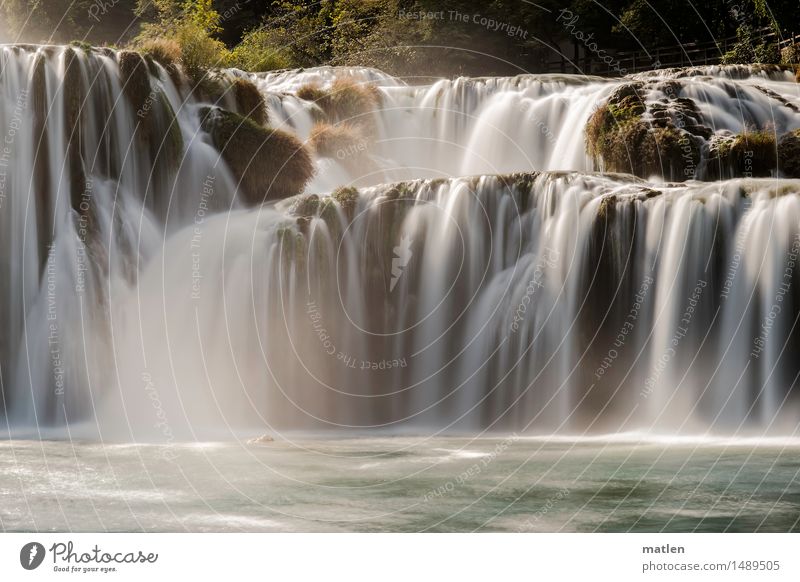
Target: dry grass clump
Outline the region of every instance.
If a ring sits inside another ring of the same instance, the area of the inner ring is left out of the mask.
[[[311,157],[301,142],[293,135],[286,132],[261,126],[251,119],[226,110],[211,108],[205,108],[202,112],[202,126],[211,136],[214,144],[239,182],[242,196],[248,203],[258,204],[267,200],[282,199],[299,194],[313,175],[314,169]]]
[[[255,84],[250,80],[243,78],[236,78],[232,88],[237,105],[238,113],[252,119],[257,123],[261,125],[266,125],[268,121],[268,114],[265,99]]]
[[[321,108],[329,120],[347,123],[352,126],[357,126],[367,135],[373,135],[375,130],[374,111],[379,107],[381,99],[379,90],[372,85],[357,82],[349,77],[342,77],[336,79],[327,90],[314,85],[306,85],[300,88],[296,93],[299,98],[312,102]]]
[[[365,166],[368,160],[367,154],[369,142],[359,127],[347,124],[339,124],[333,125],[326,123],[318,123],[313,127],[308,142],[319,156],[331,158],[336,160],[349,170],[356,171],[360,169],[366,170]]]

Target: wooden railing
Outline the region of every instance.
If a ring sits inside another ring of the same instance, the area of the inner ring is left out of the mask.
[[[581,45],[577,45],[572,58],[563,54],[558,59],[550,59],[543,63],[545,72],[553,73],[560,72],[567,73],[594,74],[604,76],[617,76],[654,69],[719,64],[723,56],[737,41],[736,36],[706,43],[695,43],[637,51],[605,51],[606,61]],[[780,38],[772,29],[766,28],[753,32],[754,39],[764,43],[773,43],[778,45],[779,50],[793,44],[800,44],[800,34],[793,34],[787,38]]]

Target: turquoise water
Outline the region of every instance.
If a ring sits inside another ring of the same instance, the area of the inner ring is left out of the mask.
[[[0,521],[6,531],[393,531],[503,531],[517,532],[800,531],[800,445],[795,441],[669,441],[625,439],[569,440],[509,438],[307,438],[254,445],[242,443],[175,445],[108,445],[47,441],[5,441],[0,447]]]

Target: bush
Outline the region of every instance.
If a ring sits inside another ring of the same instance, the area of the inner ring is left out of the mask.
[[[201,112],[203,129],[211,135],[214,144],[239,182],[242,198],[249,203],[256,204],[269,200],[286,198],[300,193],[313,175],[314,169],[311,157],[302,144],[294,135],[279,130],[262,127],[253,121],[235,113],[217,108],[204,108]]]
[[[781,50],[781,58],[780,63],[786,65],[800,65],[800,44],[792,44],[787,46]]]
[[[177,56],[184,71],[195,85],[199,85],[207,74],[214,69],[228,66],[230,59],[230,53],[222,42],[213,37],[221,30],[219,26],[220,18],[219,14],[213,10],[211,0],[161,0],[153,3],[145,2],[147,7],[139,7],[144,11],[150,10],[155,12],[156,22],[144,24],[134,45],[145,50],[152,50],[154,59],[162,58],[173,67]]]
[[[773,43],[768,43],[758,42],[754,37],[752,27],[746,26],[740,26],[737,30],[737,41],[730,50],[723,55],[722,60],[722,64],[772,64],[779,63],[781,59],[781,55],[777,45]]]
[[[199,83],[211,70],[227,66],[230,58],[229,52],[223,43],[210,37],[207,32],[195,24],[187,23],[180,27],[177,32],[175,38],[181,50],[181,63],[185,72],[195,84]]]
[[[231,65],[246,71],[259,72],[290,68],[294,65],[291,55],[278,40],[273,32],[262,27],[249,32],[243,37],[241,43],[234,48],[231,54]]]

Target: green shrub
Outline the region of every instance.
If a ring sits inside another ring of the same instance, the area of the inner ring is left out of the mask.
[[[294,64],[290,53],[278,39],[273,31],[261,28],[246,33],[241,42],[231,51],[231,65],[246,71],[259,72],[291,68]]]
[[[781,58],[780,63],[786,65],[800,65],[800,43],[796,43],[784,47],[781,51]]]
[[[733,47],[722,56],[722,64],[774,64],[781,62],[781,54],[776,44],[759,42],[761,40],[754,38],[752,27],[745,25],[737,28],[737,40]]]
[[[207,32],[195,24],[187,23],[180,27],[177,32],[175,38],[181,50],[181,63],[186,74],[197,84],[212,70],[228,66],[230,56],[228,51],[222,42],[210,37]]]

